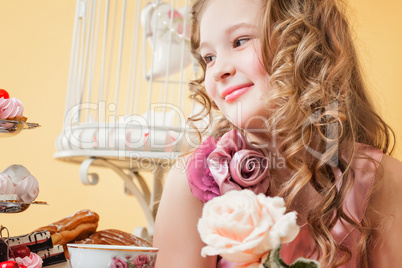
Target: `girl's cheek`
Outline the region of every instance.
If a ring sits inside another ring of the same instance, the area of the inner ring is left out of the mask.
[[[218,93],[217,94],[216,88],[214,84],[213,80],[207,72],[205,78],[205,88],[207,92],[208,95],[214,100],[215,100]]]

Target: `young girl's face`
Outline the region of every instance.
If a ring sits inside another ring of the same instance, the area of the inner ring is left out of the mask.
[[[207,66],[205,80],[205,87],[207,92],[227,118],[237,126],[250,132],[254,130],[261,130],[266,116],[265,107],[262,97],[268,93],[269,89],[268,83],[269,77],[264,68],[260,59],[261,47],[257,29],[258,15],[261,8],[260,0],[209,0],[201,19],[200,26],[200,52]]]

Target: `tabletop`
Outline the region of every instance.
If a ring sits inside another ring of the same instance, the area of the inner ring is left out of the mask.
[[[53,265],[47,266],[49,268],[71,268],[71,266],[68,260],[67,262],[65,262]]]

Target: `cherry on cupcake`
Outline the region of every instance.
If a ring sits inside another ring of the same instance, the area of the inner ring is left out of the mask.
[[[27,246],[23,245],[18,245],[11,248],[12,254],[13,257],[14,255],[14,258],[21,257],[19,258],[23,258],[27,256],[29,257],[30,255],[30,250]]]
[[[0,89],[0,98],[4,97],[2,98],[6,99],[9,99],[9,94],[6,90],[2,89]]]
[[[17,262],[13,261],[5,261],[0,263],[0,268],[18,268],[20,267]]]

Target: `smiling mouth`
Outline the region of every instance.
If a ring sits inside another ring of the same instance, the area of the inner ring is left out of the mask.
[[[228,103],[232,102],[249,90],[254,84],[253,83],[249,83],[247,84],[246,84],[230,87],[226,89],[222,92],[222,97],[226,100],[224,101]]]

